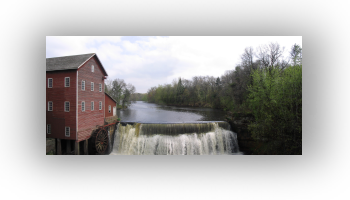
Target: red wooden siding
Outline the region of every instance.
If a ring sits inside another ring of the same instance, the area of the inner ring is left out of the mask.
[[[116,102],[113,100],[107,95],[105,95],[105,116],[106,118],[109,117],[113,116],[113,107],[116,107]],[[111,111],[110,114],[108,108],[110,104],[111,108]]]
[[[76,101],[76,70],[68,70],[64,71],[50,71],[46,72],[46,124],[51,124],[51,134],[46,134],[46,138],[51,138],[68,139],[75,140],[76,138]],[[69,100],[70,104],[70,111],[65,113],[64,108],[64,102]],[[70,126],[70,137],[65,137],[65,126]],[[70,77],[70,87],[65,87],[65,77]],[[48,101],[53,101],[53,111],[48,111]],[[48,78],[53,78],[53,83],[52,88],[48,88]]]
[[[104,124],[104,91],[104,75],[101,66],[97,63],[96,57],[93,57],[78,69],[78,136],[77,140],[80,141],[87,139],[91,136],[92,131],[97,127],[95,126],[100,126]],[[85,111],[82,111],[82,101],[85,101]],[[85,82],[85,91],[82,90],[82,83],[83,79]],[[94,109],[95,110],[91,111],[91,101],[94,101]],[[91,91],[91,82],[94,82],[94,91]],[[102,110],[99,110],[99,101],[102,101]],[[102,84],[102,92],[99,91],[99,84]],[[91,65],[94,65],[94,72],[91,72]]]

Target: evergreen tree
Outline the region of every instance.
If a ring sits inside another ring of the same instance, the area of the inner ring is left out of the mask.
[[[182,96],[185,88],[184,87],[182,83],[181,78],[180,78],[177,85],[177,103],[182,103],[183,101],[183,100]]]

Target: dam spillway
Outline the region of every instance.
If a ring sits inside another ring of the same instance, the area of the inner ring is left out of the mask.
[[[223,155],[242,154],[239,150],[236,133],[232,132],[228,123],[223,121],[201,122],[197,122],[190,123],[143,123],[123,122],[118,124],[115,135],[113,149],[110,155]]]

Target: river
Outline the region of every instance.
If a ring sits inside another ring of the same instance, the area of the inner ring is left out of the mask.
[[[160,123],[186,122],[201,121],[224,121],[225,112],[224,111],[208,108],[183,107],[167,106],[144,102],[142,101],[136,101],[136,103],[131,104],[131,106],[127,109],[117,111],[117,115],[118,115],[122,122],[130,122],[153,123],[155,122]]]
[[[207,108],[180,107],[159,105],[140,101],[137,101],[128,108],[123,110],[118,110],[117,115],[121,118],[121,122],[118,126],[115,136],[113,149],[110,155],[223,155],[242,154],[239,150],[237,139],[237,134],[230,130],[228,123],[224,122],[225,111]]]

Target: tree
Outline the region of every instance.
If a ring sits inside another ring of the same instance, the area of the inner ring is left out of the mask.
[[[117,102],[117,106],[119,106],[121,102],[122,98],[126,85],[126,84],[123,79],[118,79],[118,78],[114,80],[113,79],[111,90],[110,88],[109,93]]]
[[[134,94],[136,90],[134,86],[131,84],[126,84],[124,80],[122,79],[118,79],[118,78],[112,81],[108,80],[106,83],[108,90],[107,92],[117,101],[117,106],[121,106],[123,107],[128,106],[132,103],[131,99],[133,93]]]
[[[302,49],[299,45],[295,44],[294,44],[291,49],[290,53],[290,57],[294,66],[297,65],[301,65],[302,63]]]
[[[261,46],[257,48],[258,53],[257,56],[265,68],[273,68],[279,61],[282,57],[284,49],[284,46],[282,49],[278,43],[273,43],[271,42],[270,44]]]
[[[275,149],[279,148],[279,152],[285,152],[285,154],[300,154],[301,149],[302,123],[302,65],[297,65],[295,66],[289,67],[284,70],[278,68],[255,70],[253,74],[253,85],[249,87],[248,105],[252,111],[255,118],[255,121],[248,126],[254,138],[260,140],[273,141],[273,145],[278,144]]]
[[[254,51],[252,47],[247,47],[244,51],[244,52],[241,56],[241,64],[244,66],[246,66],[250,68],[251,70],[253,67],[253,61],[254,55]]]
[[[182,95],[185,89],[181,81],[181,79],[180,77],[177,85],[177,94],[176,92],[177,97],[177,101],[178,103],[182,103],[183,102],[183,98]]]
[[[132,100],[131,102],[131,97],[135,92],[136,89],[135,88],[132,84],[128,83],[130,84],[127,84],[123,91],[122,102],[122,107],[125,108],[123,107],[127,107],[131,104]]]

